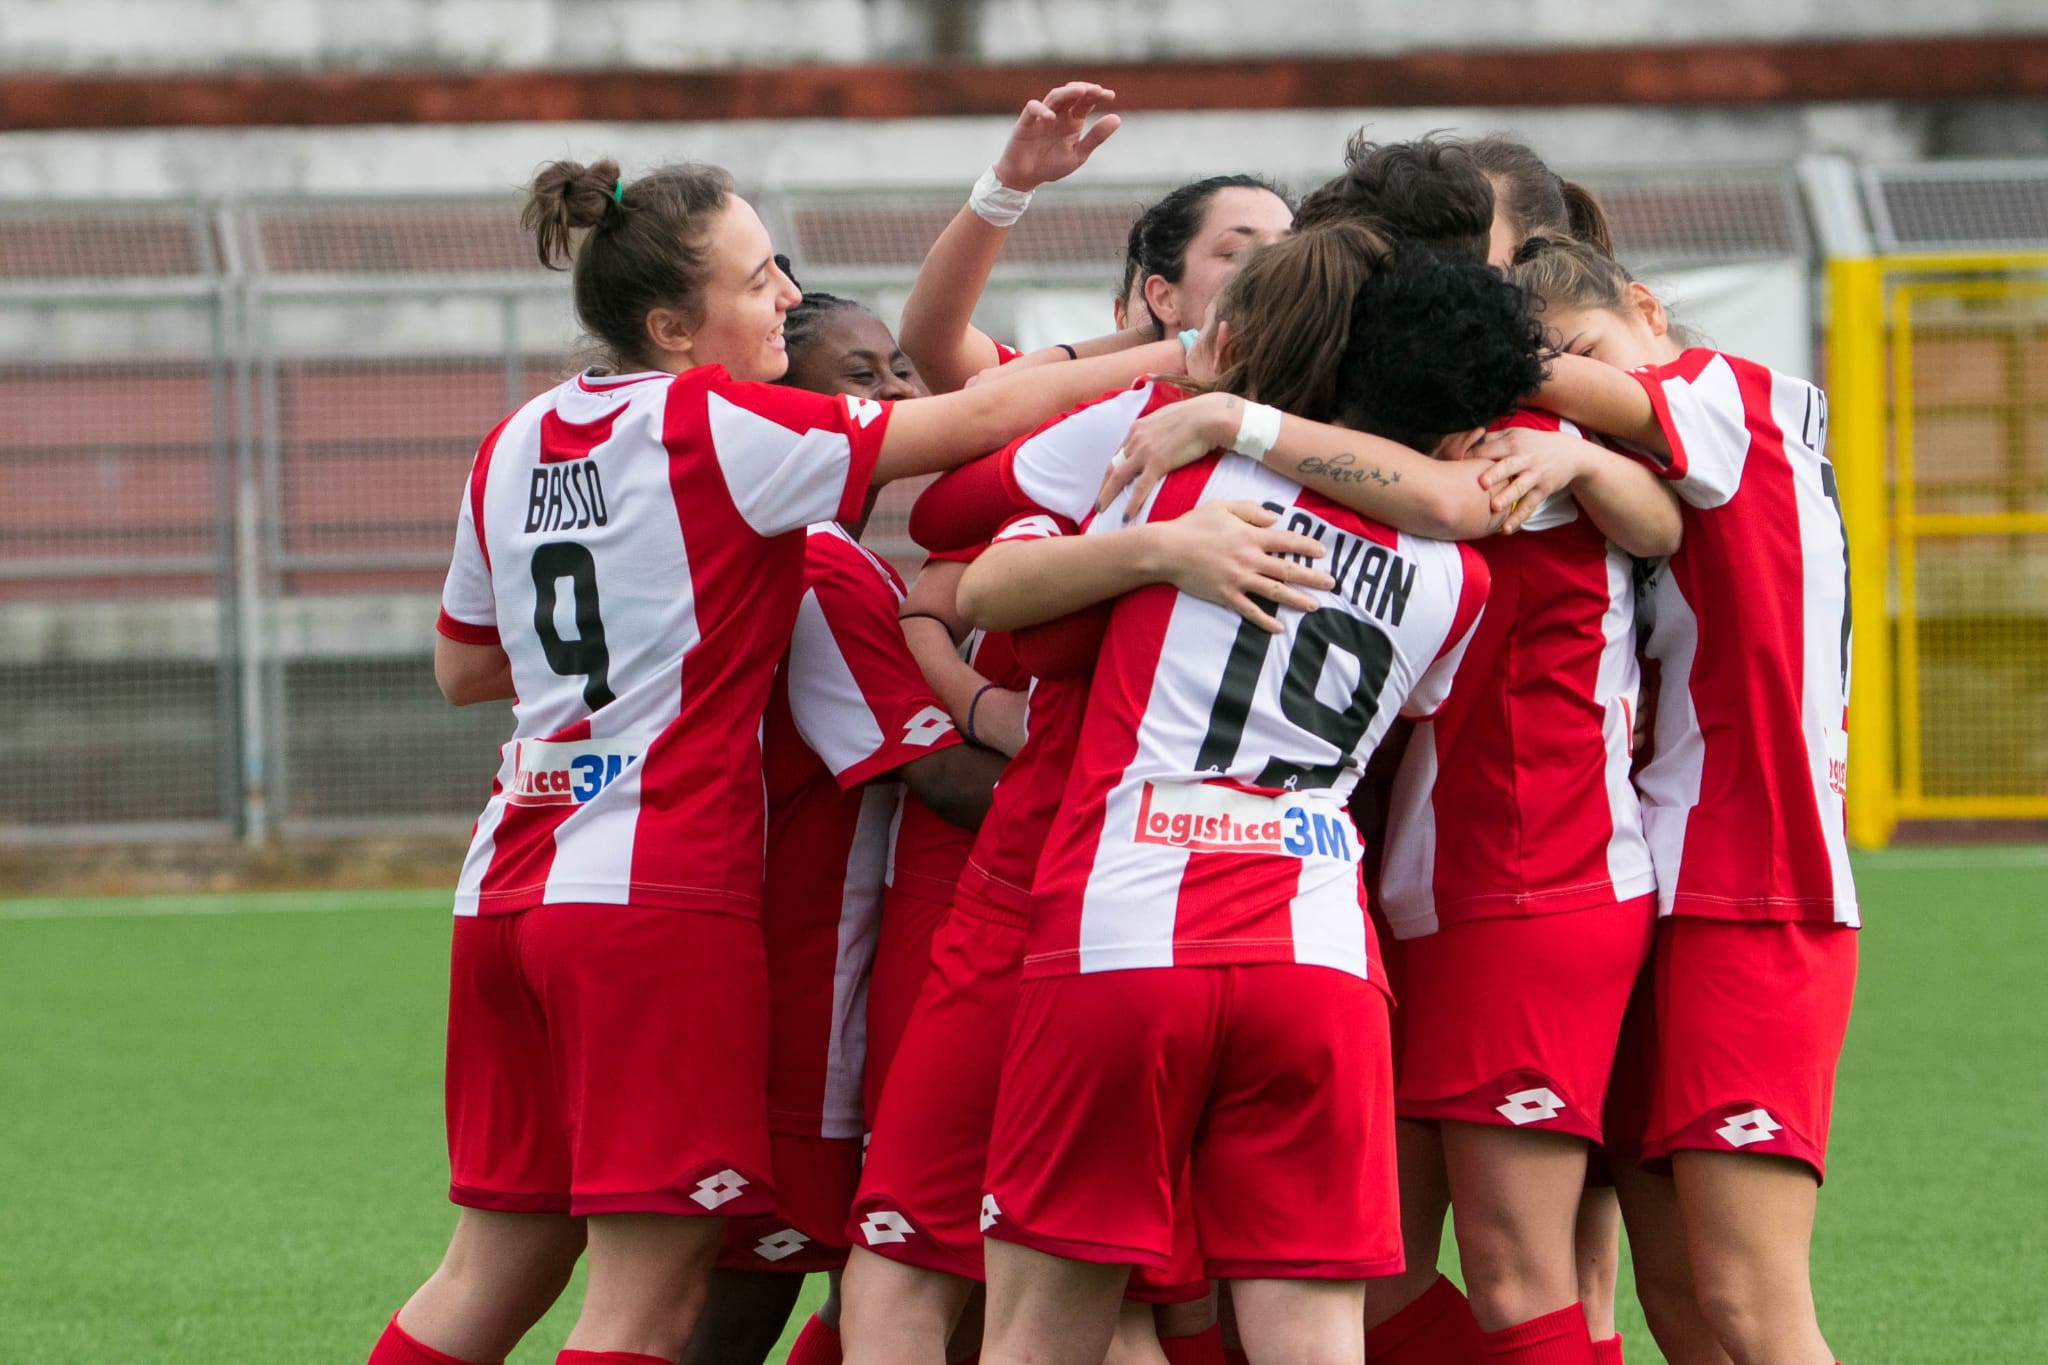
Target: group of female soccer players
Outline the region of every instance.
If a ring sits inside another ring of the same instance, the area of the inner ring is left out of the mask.
[[[501,1362],[585,1260],[589,1284],[561,1363],[760,1362],[783,1330],[804,1271],[834,1275],[792,1361],[1602,1363],[1622,1359],[1612,1313],[1618,1219],[1626,1217],[1642,1309],[1668,1361],[1827,1363],[1805,1264],[1854,974],[1856,909],[1841,832],[1848,646],[1845,551],[1817,388],[1688,339],[1612,256],[1598,205],[1509,138],[1351,144],[1344,173],[1294,204],[1256,175],[1223,175],[1178,188],[1136,220],[1111,334],[1020,356],[969,323],[987,276],[1034,189],[1076,171],[1116,125],[1111,91],[1077,82],[1032,103],[925,263],[895,338],[854,302],[798,290],[758,218],[717,168],[553,164],[534,181],[527,218],[544,262],[573,264],[576,310],[606,359],[525,405],[483,439],[463,495],[434,668],[451,703],[512,699],[516,722],[457,889],[445,1093],[456,1231],[441,1266],[390,1320],[370,1365]],[[909,590],[856,539],[875,484],[943,470],[911,515],[930,560]],[[1435,1270],[1448,1209],[1466,1291]]]

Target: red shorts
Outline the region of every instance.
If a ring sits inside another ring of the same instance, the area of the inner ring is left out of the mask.
[[[1460,923],[1403,942],[1404,1034],[1396,1112],[1404,1119],[1447,1120],[1557,1132],[1601,1141],[1603,1106],[1627,1000],[1650,950],[1655,914],[1652,896],[1613,906],[1534,916],[1501,917]]]
[[[848,1253],[843,1230],[861,1172],[861,1140],[779,1134],[771,1134],[773,1184],[777,1208],[773,1215],[732,1219],[727,1223],[717,1265],[722,1270],[803,1273],[830,1271],[843,1267]]]
[[[947,917],[950,903],[934,901],[910,891],[885,886],[876,950],[868,990],[863,1098],[866,1120],[871,1129],[879,1110],[882,1087],[930,968],[934,936]]]
[[[1024,913],[992,901],[966,883],[959,890],[950,914],[932,941],[930,970],[883,1087],[847,1232],[852,1244],[902,1263],[978,1281],[983,1278],[982,1238],[987,1221],[984,1179],[999,1082],[1020,979],[1025,937]],[[1133,1274],[1127,1296],[1149,1302],[1188,1302],[1207,1293],[1190,1222],[1183,1216],[1177,1254],[1163,1268]]]
[[[725,914],[593,904],[551,904],[512,914],[456,918],[453,933],[446,1073],[446,1110],[453,1203],[496,1211],[601,1214],[629,1212],[731,1216],[773,1212],[766,1110],[767,984],[761,929],[753,920]]]
[[[1751,922],[1677,916],[1659,922],[1652,964],[1653,1025],[1647,1043],[1649,1086],[1640,1158],[1659,1165],[1678,1150],[1735,1151],[1800,1159],[1822,1179],[1836,1065],[1846,1032],[1856,976],[1857,932],[1849,927],[1787,922]]]
[[[988,1235],[1070,1259],[1161,1268],[1170,1262],[1177,1225],[1173,1194],[1179,1169],[1190,1171],[1194,1226],[1207,1275],[1218,1278],[1362,1279],[1397,1273],[1403,1267],[1396,1186],[1387,1000],[1377,985],[1336,970],[1292,963],[1125,970],[1028,980],[1019,998],[989,1158],[988,1184],[995,1217]]]
[[[994,903],[964,882],[932,944],[930,970],[885,1079],[847,1232],[851,1244],[906,1264],[976,1280],[983,1278],[980,1214],[987,1147],[1003,1053],[1021,971],[1025,931],[1023,912]]]

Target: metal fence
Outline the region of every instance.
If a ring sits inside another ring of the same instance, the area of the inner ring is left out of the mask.
[[[517,225],[517,200],[307,198],[182,205],[0,206],[0,646],[0,765],[16,778],[0,794],[0,843],[461,828],[480,806],[507,724],[502,707],[447,708],[431,684],[432,623],[457,500],[476,441],[508,410],[573,369],[576,340],[564,277],[540,269]],[[1809,211],[1791,167],[1593,174],[1625,260],[1654,270],[1767,259],[1813,265]],[[959,203],[953,194],[882,190],[763,195],[755,200],[807,286],[861,296],[892,318],[926,248]],[[1101,290],[1106,318],[1130,218],[1168,185],[1066,189],[1026,217],[976,316],[991,334],[1009,336],[1035,290]],[[888,490],[870,526],[869,543],[902,562],[915,556],[900,534],[910,489]],[[1903,191],[1886,209],[1903,223],[1929,210]],[[2039,186],[2022,175],[2021,216]],[[2040,458],[2038,421],[2020,439]]]

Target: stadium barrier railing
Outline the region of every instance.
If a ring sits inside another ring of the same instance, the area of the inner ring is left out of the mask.
[[[0,467],[26,492],[0,508],[0,701],[8,758],[39,776],[0,795],[0,841],[23,843],[461,829],[473,816],[505,727],[498,708],[447,709],[430,684],[433,617],[453,510],[479,432],[576,363],[565,277],[538,268],[510,197],[334,197],[196,204],[0,206]],[[1852,819],[1858,842],[1883,842],[1896,820],[2043,813],[2048,794],[2048,644],[2034,611],[2048,448],[2048,352],[2039,325],[2043,240],[1925,247],[1948,201],[1917,167],[1868,171],[1841,163],[1832,179],[1810,167],[1622,168],[1583,175],[1607,205],[1622,259],[1655,280],[1735,265],[1770,265],[1799,362],[1811,357],[1809,294],[1824,298],[1826,359],[1851,542],[1857,634]],[[958,205],[951,194],[882,188],[856,194],[787,188],[755,199],[808,287],[855,295],[893,317],[927,245]],[[1166,185],[1100,186],[1036,208],[976,314],[989,332],[1027,341],[1029,304],[1060,290],[1106,310],[1131,216]],[[1953,180],[1979,217],[2042,231],[2029,207],[2048,173],[2003,166],[2004,188],[1984,189],[1982,167]],[[880,553],[910,564],[902,517],[914,488],[888,489],[867,534]],[[1975,482],[1956,471],[1992,419],[2004,463]],[[1845,248],[1830,219],[1847,215],[1862,237]],[[1998,394],[1972,390],[1996,355]]]

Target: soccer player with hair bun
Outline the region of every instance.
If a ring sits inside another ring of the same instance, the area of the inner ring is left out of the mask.
[[[1536,238],[1524,244],[1511,274],[1536,300],[1560,354],[1537,402],[1586,428],[1622,440],[1680,495],[1684,542],[1649,583],[1647,658],[1661,673],[1652,756],[1636,777],[1660,904],[1642,1033],[1644,1112],[1635,1116],[1640,1165],[1616,1164],[1645,1313],[1668,1356],[1821,1365],[1834,1360],[1817,1324],[1808,1274],[1811,1228],[1824,1167],[1833,1077],[1853,997],[1859,917],[1843,827],[1850,634],[1845,540],[1833,470],[1825,455],[1826,397],[1808,382],[1676,337],[1661,302],[1604,254],[1584,243]],[[1547,495],[1575,458],[1552,433],[1518,429],[1485,438],[1499,449],[1487,477],[1499,497],[1523,505]]]
[[[784,316],[799,301],[756,215],[720,168],[677,164],[627,182],[613,163],[553,163],[535,178],[524,217],[544,264],[572,263],[576,314],[610,359],[526,403],[485,437],[467,479],[439,621],[434,676],[452,704],[513,699],[514,726],[456,889],[446,1075],[451,1197],[462,1209],[443,1263],[395,1315],[370,1356],[375,1365],[501,1361],[555,1298],[586,1251],[589,1287],[563,1365],[672,1361],[695,1325],[725,1218],[773,1211],[767,1096],[768,981],[760,929],[764,847],[758,727],[804,594],[805,526],[857,515],[870,484],[942,469],[992,448],[1101,389],[1181,362],[1170,343],[976,387],[975,392],[892,402],[773,386],[787,368]]]

